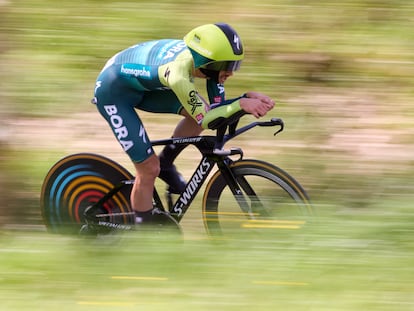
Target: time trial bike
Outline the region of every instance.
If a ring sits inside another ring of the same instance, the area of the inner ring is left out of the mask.
[[[281,118],[273,118],[268,121],[256,121],[239,127],[239,118],[245,114],[241,112],[227,118],[219,118],[212,126],[217,135],[173,138],[152,141],[152,146],[161,146],[169,144],[180,145],[193,145],[200,153],[201,159],[185,188],[178,198],[167,192],[167,200],[162,200],[156,187],[153,194],[153,206],[169,213],[173,222],[178,226],[201,188],[207,181],[201,203],[203,223],[208,234],[214,236],[238,232],[242,229],[254,232],[275,229],[283,229],[287,231],[304,227],[312,212],[312,205],[308,196],[303,187],[295,179],[282,169],[265,161],[254,159],[245,159],[242,148],[224,149],[224,145],[234,138],[256,127],[279,127],[274,136],[284,130],[284,124]],[[60,233],[69,232],[94,233],[136,229],[140,226],[135,224],[135,214],[130,205],[129,198],[134,179],[133,175],[121,165],[110,159],[101,155],[89,153],[80,153],[67,156],[57,162],[46,175],[41,192],[41,209],[45,225],[50,231]],[[211,174],[215,166],[217,171]]]

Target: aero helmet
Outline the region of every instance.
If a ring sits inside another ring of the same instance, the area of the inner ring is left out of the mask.
[[[184,37],[184,41],[191,52],[194,60],[195,68],[203,68],[211,70],[219,71],[223,70],[228,71],[234,71],[239,69],[242,60],[244,56],[242,41],[236,31],[230,26],[224,23],[219,23],[215,24],[208,24],[197,27],[192,30]]]

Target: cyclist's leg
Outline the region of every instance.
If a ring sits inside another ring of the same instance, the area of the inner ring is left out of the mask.
[[[148,157],[148,158],[141,162],[134,161],[134,164],[136,172],[136,177],[134,185],[132,189],[131,196],[131,202],[133,208],[141,218],[146,218],[151,217],[150,212],[153,208],[152,199],[154,188],[155,179],[159,174],[160,169],[158,157],[154,153]],[[148,217],[145,217],[146,214]],[[144,221],[147,219],[143,219]]]
[[[137,107],[146,111],[162,113],[169,113],[180,114],[185,117],[179,122],[174,131],[172,137],[196,136],[201,133],[202,129],[197,123],[183,108],[175,94],[171,91],[155,91],[157,92],[146,93],[143,100]],[[170,186],[169,191],[173,193],[181,193],[185,188],[186,183],[183,177],[177,171],[173,163],[176,158],[187,145],[183,144],[184,145],[166,145],[160,153],[159,156],[161,168],[160,177],[162,179]]]
[[[170,185],[169,190],[172,193],[182,193],[185,189],[186,183],[184,179],[178,171],[173,163],[178,156],[187,146],[187,144],[183,144],[179,145],[170,144],[165,146],[160,153],[159,156],[161,168],[160,177],[162,179]],[[202,129],[189,115],[183,108],[183,114],[184,118],[179,122],[174,131],[172,137],[198,136],[201,133]]]
[[[158,158],[153,154],[142,162],[135,162],[134,164],[137,172],[138,180],[134,185],[133,200],[138,204],[143,200],[145,201],[151,198],[151,205],[152,203],[152,195],[154,187],[155,178],[159,176],[160,170],[160,163]],[[157,113],[172,113],[177,114],[181,109],[181,105],[175,94],[171,91],[157,91],[145,92],[141,101],[137,103],[135,107],[145,111]],[[161,224],[164,226],[173,226],[175,230],[180,227],[177,222],[169,213],[157,208],[146,210],[138,210],[136,219],[137,223],[144,223]],[[182,177],[180,181],[182,185],[186,184]]]
[[[178,123],[173,133],[173,137],[192,136],[198,136],[203,130],[203,129],[189,114],[186,110],[182,109],[180,114],[185,117]]]
[[[136,180],[131,193],[131,206],[136,211],[147,211],[152,209],[152,196],[155,178],[159,175],[159,162],[155,154],[150,141],[141,120],[135,110],[135,106],[143,100],[144,92],[135,90],[123,80],[117,78],[115,73],[111,72],[111,67],[98,76],[99,86],[95,91],[96,102],[98,110],[107,121],[117,139],[134,164],[136,171]]]
[[[171,91],[154,91],[145,93],[143,98],[140,102],[136,107],[142,110],[151,112],[160,113],[168,113],[179,114],[184,117],[178,124],[175,129],[173,133],[173,137],[196,136],[200,134],[203,128],[199,125],[197,123],[182,106],[175,94]]]

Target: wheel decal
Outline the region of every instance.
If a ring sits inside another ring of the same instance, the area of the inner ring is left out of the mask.
[[[97,202],[111,190],[125,180],[133,180],[132,175],[124,168],[115,162],[107,158],[93,154],[75,154],[64,158],[57,162],[50,170],[46,176],[42,187],[41,198],[41,206],[43,218],[48,229],[54,232],[77,232],[83,222],[83,213],[87,207]],[[129,202],[130,190],[130,186],[126,186],[105,201],[102,206],[102,213],[127,213],[131,211]],[[131,217],[126,215],[121,217],[117,215],[117,221],[126,224],[131,221]]]
[[[81,172],[74,173],[67,176],[66,177],[64,173],[62,173],[54,184],[55,187],[58,183],[56,182],[61,179],[63,179],[62,182],[59,187],[56,191],[56,193],[53,192],[54,187],[52,188],[51,195],[50,199],[53,200],[53,196],[55,198],[55,202],[51,206],[55,205],[56,212],[56,216],[58,221],[61,221],[61,218],[59,206],[61,201],[62,194],[65,190],[66,186],[72,182],[73,181],[75,187],[77,184],[77,178],[81,176],[94,176],[101,177],[102,179],[102,175],[99,174],[91,171],[79,171]],[[65,172],[70,174],[73,170],[65,170],[69,172]],[[74,169],[78,168],[82,168],[82,166],[78,166]],[[87,167],[89,166],[85,166],[85,168]]]

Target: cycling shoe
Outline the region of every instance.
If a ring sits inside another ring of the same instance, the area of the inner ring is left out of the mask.
[[[169,185],[168,191],[171,193],[176,194],[180,194],[185,190],[186,182],[182,175],[178,172],[174,164],[172,166],[161,168],[159,176],[163,181]]]

